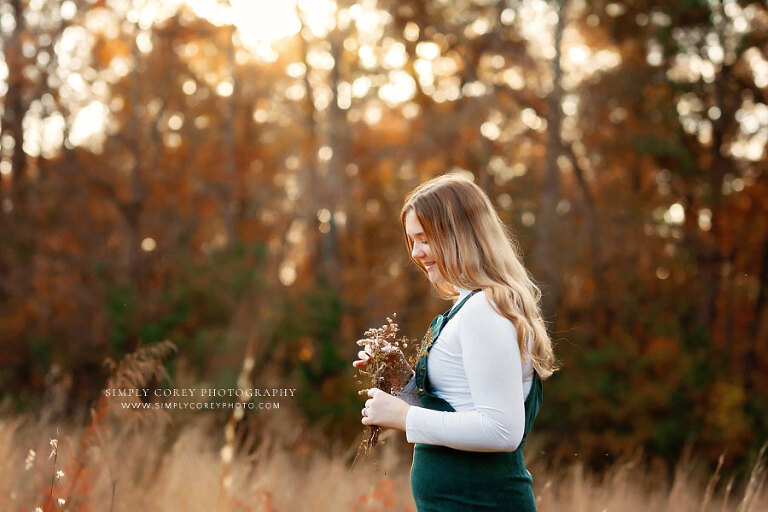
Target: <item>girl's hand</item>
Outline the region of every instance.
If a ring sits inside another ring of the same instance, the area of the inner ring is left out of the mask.
[[[359,359],[353,362],[353,367],[358,368],[363,368],[367,365],[369,361],[371,356],[370,349],[370,345],[365,345],[365,349],[358,352],[358,357]],[[386,353],[390,352],[394,350],[400,352],[399,348],[393,346],[387,342],[382,343],[382,351]],[[360,342],[365,340],[359,340]]]
[[[385,341],[382,345],[382,352],[385,354],[384,363],[390,370],[389,383],[391,387],[390,391],[396,393],[402,390],[411,379],[414,373],[405,356],[399,348]],[[368,365],[371,359],[370,346],[365,344],[365,349],[358,352],[358,360],[353,362],[353,367],[361,369],[365,369]]]
[[[365,407],[362,411],[363,416],[361,421],[363,425],[375,425],[387,428],[392,428],[405,431],[406,425],[406,416],[410,405],[401,399],[393,396],[383,390],[376,388],[372,388],[368,390],[369,399],[365,403]]]

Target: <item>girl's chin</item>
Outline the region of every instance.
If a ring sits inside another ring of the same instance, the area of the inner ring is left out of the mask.
[[[432,273],[434,272],[428,272],[429,280],[435,284],[442,284],[446,282],[442,275],[436,275]]]

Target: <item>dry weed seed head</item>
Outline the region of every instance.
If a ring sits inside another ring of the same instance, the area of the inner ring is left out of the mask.
[[[160,382],[168,377],[165,361],[170,355],[178,351],[177,347],[169,339],[152,345],[139,347],[136,351],[125,355],[118,363],[108,357],[104,362],[110,373],[105,389],[137,389],[144,388],[154,382]],[[125,414],[135,410],[129,407],[109,407],[107,402],[102,395],[101,405],[105,406],[104,412],[110,412],[117,416],[128,419],[135,429],[140,422],[151,417],[168,417],[167,413],[161,409],[140,409],[146,414]],[[121,398],[124,402],[141,402],[141,398],[135,394],[130,396]]]
[[[150,346],[139,347],[135,352],[125,355],[122,360],[118,363],[108,358],[104,361],[111,374],[107,387],[114,388],[141,388],[153,379],[159,381],[168,376],[164,362],[165,359],[178,350],[172,342],[166,340]]]

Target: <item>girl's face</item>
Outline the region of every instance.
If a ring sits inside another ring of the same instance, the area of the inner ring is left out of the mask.
[[[447,282],[440,272],[437,265],[422,226],[414,211],[410,210],[406,215],[405,222],[405,228],[407,236],[413,243],[411,255],[413,259],[421,263],[426,269],[430,280],[435,284],[442,284]]]

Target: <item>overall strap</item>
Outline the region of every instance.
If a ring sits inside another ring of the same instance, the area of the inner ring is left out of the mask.
[[[541,380],[534,370],[532,386],[524,403],[525,417],[524,440],[530,430],[539,411],[543,400],[543,388]]]
[[[427,344],[418,361],[415,370],[419,396],[422,406],[431,409],[449,411],[454,410],[447,402],[432,394],[429,390],[429,386],[427,376],[427,360],[429,352],[446,324],[472,296],[482,290],[478,289],[471,292],[457,304],[443,314],[437,316],[432,322],[430,326],[430,339],[424,340]]]
[[[445,313],[442,315],[445,317],[443,325],[454,316],[467,300],[469,300],[472,296],[481,291],[480,289],[477,289],[468,294],[462,301],[455,305]]]
[[[439,336],[441,332],[449,320],[455,316],[460,309],[472,296],[481,291],[480,289],[473,291],[458,303],[444,313],[435,317],[435,318],[430,325],[432,332],[431,340],[429,340],[428,349],[430,349]]]
[[[430,348],[439,336],[442,330],[450,319],[454,317],[461,308],[472,296],[481,291],[480,289],[476,289],[469,294],[457,304],[443,314],[438,316],[434,325],[432,339],[430,344]]]

